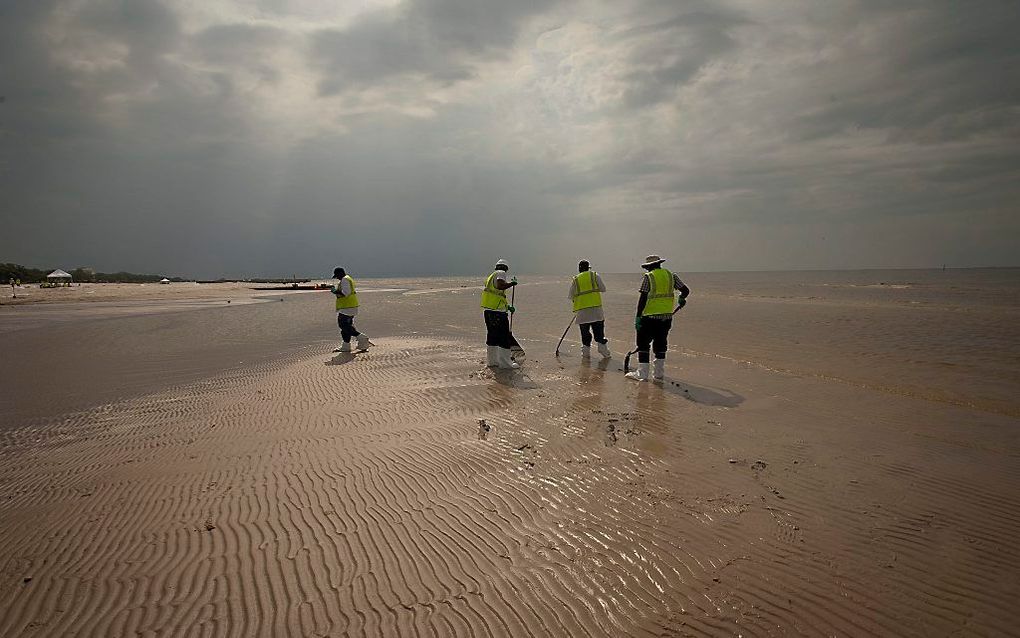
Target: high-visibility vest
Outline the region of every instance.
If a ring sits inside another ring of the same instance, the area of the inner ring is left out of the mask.
[[[508,307],[505,290],[500,290],[495,287],[496,276],[499,271],[495,271],[486,279],[481,298],[481,307],[484,309],[500,311],[507,311]]]
[[[649,280],[649,290],[642,316],[659,315],[667,315],[672,313],[674,309],[674,303],[673,296],[674,286],[673,273],[661,267],[648,272],[644,276]]]
[[[573,298],[573,308],[574,312],[587,308],[598,307],[602,307],[602,300],[600,292],[597,285],[596,273],[590,270],[579,274],[574,277],[576,292]]]
[[[335,306],[337,310],[355,308],[359,306],[358,298],[356,294],[355,282],[348,274],[337,285],[338,292],[343,281],[346,280],[350,283],[351,293],[345,296],[337,296]]]

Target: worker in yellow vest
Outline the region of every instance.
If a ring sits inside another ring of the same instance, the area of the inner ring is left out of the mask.
[[[517,344],[511,333],[509,322],[509,313],[515,312],[515,308],[508,303],[506,291],[517,285],[517,279],[508,277],[509,265],[505,260],[499,259],[494,266],[494,270],[485,281],[481,296],[481,301],[487,332],[486,342],[487,350],[487,366],[508,369],[516,369],[520,366],[513,361],[511,349]]]
[[[605,285],[600,275],[591,269],[588,260],[581,260],[578,264],[578,274],[573,278],[568,295],[572,302],[575,315],[575,320],[580,329],[582,344],[582,358],[590,358],[592,332],[599,352],[603,358],[610,358],[611,354],[604,332],[605,320],[602,304],[601,293],[606,291]]]
[[[344,268],[338,267],[334,269],[334,279],[339,279],[338,284],[330,288],[336,298],[335,306],[337,313],[337,319],[343,343],[334,352],[352,352],[351,341],[352,337],[357,339],[357,350],[362,351],[373,345],[367,335],[359,332],[354,325],[354,318],[358,313],[359,303],[354,280],[347,274]]]
[[[647,381],[649,377],[650,357],[648,350],[653,349],[655,356],[653,375],[654,380],[662,380],[664,376],[664,366],[667,349],[667,341],[675,306],[673,294],[674,290],[679,291],[679,307],[683,307],[690,290],[677,275],[660,266],[665,260],[656,255],[649,255],[641,266],[645,271],[640,289],[640,294],[635,322],[638,359],[638,365],[636,370],[627,374],[628,378],[640,381]]]

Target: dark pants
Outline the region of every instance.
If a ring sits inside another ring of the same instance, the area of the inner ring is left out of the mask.
[[[508,313],[489,310],[484,310],[484,318],[487,330],[486,345],[510,349],[518,344],[510,332],[509,319]]]
[[[607,343],[604,333],[605,321],[597,321],[590,323],[580,324],[581,341],[584,346],[590,346],[592,341],[592,331],[594,334],[594,340],[598,343],[603,344]]]
[[[354,326],[354,317],[339,313],[337,314],[338,322],[343,342],[346,343],[350,343],[352,337],[357,337],[361,334]]]
[[[672,317],[661,319],[643,317],[636,338],[639,363],[648,363],[650,346],[653,350],[656,358],[662,359],[666,357],[668,333],[671,327]]]

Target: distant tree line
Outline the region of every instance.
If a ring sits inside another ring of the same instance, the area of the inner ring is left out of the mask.
[[[164,277],[160,275],[140,274],[125,272],[103,273],[87,267],[79,267],[69,271],[72,276],[74,282],[119,283],[153,283],[158,282]],[[23,283],[36,283],[45,282],[47,275],[55,269],[36,269],[12,263],[0,263],[0,284],[6,285],[10,279],[19,280]],[[174,282],[189,281],[178,277],[167,277]]]

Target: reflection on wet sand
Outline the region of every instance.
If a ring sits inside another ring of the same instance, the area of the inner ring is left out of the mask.
[[[619,372],[620,361],[581,360],[574,344],[553,357],[566,309],[534,287],[518,319],[529,350],[522,372],[487,370],[475,297],[451,292],[428,296],[378,292],[362,318],[377,344],[366,356],[331,352],[336,343],[333,309],[310,295],[284,303],[112,319],[78,325],[74,336],[29,329],[3,341],[8,388],[0,414],[0,558],[10,582],[0,585],[0,635],[118,635],[197,631],[207,635],[509,636],[854,635],[1008,634],[1013,631],[1018,550],[1020,429],[993,387],[988,410],[888,392],[831,378],[740,362],[771,357],[769,342],[730,358],[711,354],[741,341],[714,342],[696,312],[714,313],[710,296],[677,324],[664,383],[634,383]],[[81,403],[33,393],[24,376],[60,379],[59,362],[75,372]],[[755,299],[740,319],[747,324],[773,321],[776,301]],[[422,303],[443,298],[423,323]],[[612,337],[623,341],[626,327],[610,323]],[[562,287],[545,286],[553,300]]]

